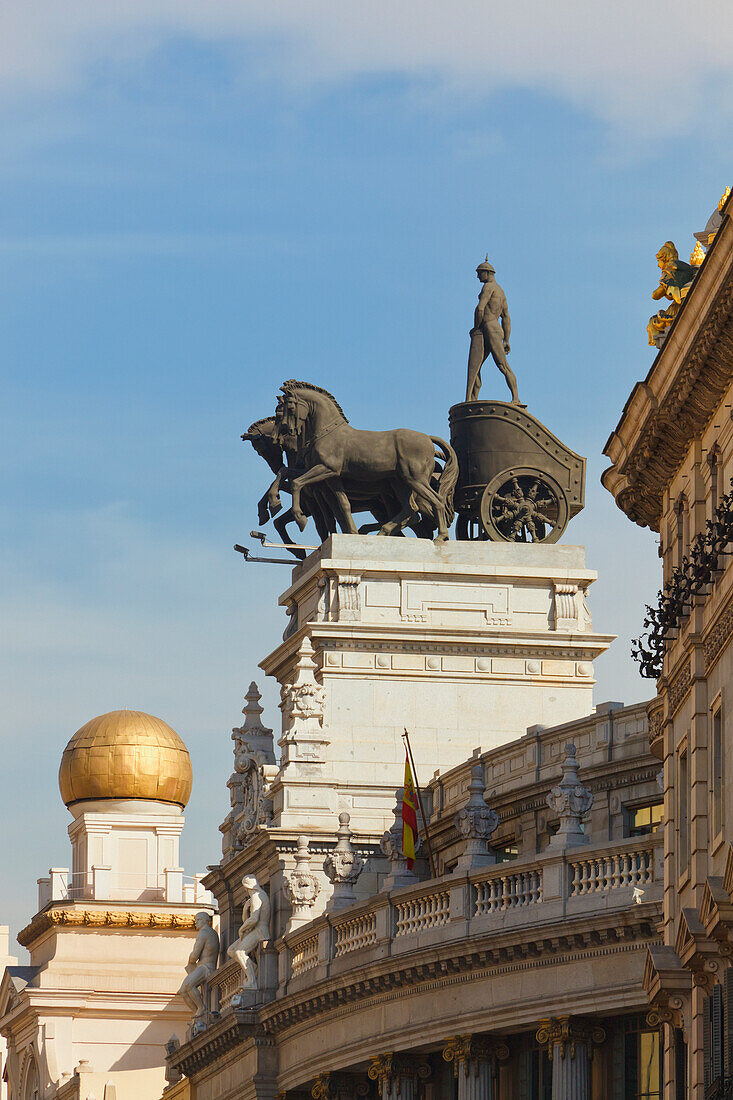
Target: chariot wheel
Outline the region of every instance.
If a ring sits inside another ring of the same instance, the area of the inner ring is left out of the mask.
[[[460,541],[486,541],[489,537],[480,520],[466,514],[459,514],[456,520],[456,539]]]
[[[525,467],[517,467],[505,470],[496,475],[485,488],[480,503],[481,522],[488,537],[495,541],[528,543],[533,542],[554,543],[562,536],[569,519],[569,507],[566,494],[556,480],[543,471]]]

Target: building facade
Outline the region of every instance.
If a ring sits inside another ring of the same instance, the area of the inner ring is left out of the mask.
[[[63,752],[59,779],[62,797],[70,812],[71,867],[55,867],[38,882],[38,912],[17,938],[30,955],[29,966],[7,959],[0,989],[0,1031],[7,1049],[2,1072],[6,1100],[152,1100],[164,1089],[166,1044],[173,1033],[184,1034],[192,1012],[177,992],[185,976],[199,910],[213,914],[212,898],[201,884],[201,876],[185,882],[179,859],[179,839],[184,825],[183,810],[191,792],[192,772],[188,752],[178,735],[163,721],[141,712],[127,710],[99,716],[78,730]]]
[[[222,859],[204,882],[218,900],[222,945],[220,965],[206,984],[207,1013],[168,1060],[171,1081],[165,1098],[344,1097],[486,1097],[517,1100],[661,1097],[663,1041],[659,1021],[649,1021],[643,978],[649,948],[659,946],[663,893],[660,763],[649,751],[646,706],[592,705],[593,660],[612,640],[594,632],[587,596],[594,578],[579,547],[449,544],[439,549],[417,541],[335,536],[297,568],[283,598],[290,620],[283,642],[261,665],[280,680],[283,714],[279,765],[254,684],[247,695],[244,724],[234,730],[235,771],[228,783],[232,808],[222,825]],[[411,870],[401,845],[403,728],[408,725],[418,774],[424,780],[422,845]],[[241,965],[232,954],[247,918],[252,874],[266,893],[272,910],[266,939],[255,948],[256,986],[243,986]]]
[[[644,673],[656,681],[657,695],[648,708],[651,750],[664,766],[664,862],[663,945],[650,950],[645,982],[654,1010],[665,1023],[665,1099],[733,1095],[733,992],[727,979],[733,891],[733,850],[729,839],[733,812],[733,757],[730,746],[733,663],[733,573],[729,567],[733,509],[733,233],[726,193],[696,246],[697,270],[666,330],[661,348],[646,379],[635,387],[604,450],[613,463],[602,479],[630,520],[659,533],[662,591],[647,617],[637,653]]]

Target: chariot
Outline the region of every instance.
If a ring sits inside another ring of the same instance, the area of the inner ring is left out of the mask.
[[[522,406],[503,402],[478,400],[454,405],[449,411],[451,443],[458,457],[459,473],[454,499],[457,516],[456,537],[460,540],[481,540],[554,543],[560,538],[570,519],[583,509],[586,460],[568,448]]]

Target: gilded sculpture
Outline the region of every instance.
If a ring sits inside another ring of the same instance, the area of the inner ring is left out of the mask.
[[[666,241],[656,255],[661,274],[658,286],[652,295],[653,300],[668,299],[672,304],[651,317],[647,326],[649,345],[659,348],[663,343],[668,331],[691,287],[697,268],[679,259],[678,251],[672,241]]]

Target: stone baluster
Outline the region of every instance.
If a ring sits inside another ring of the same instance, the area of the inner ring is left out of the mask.
[[[458,1085],[458,1100],[496,1100],[496,1065],[498,1060],[506,1060],[510,1054],[507,1045],[495,1038],[466,1034],[450,1039],[443,1051],[443,1059],[453,1063],[454,1072]]]
[[[333,886],[333,894],[328,906],[331,909],[339,909],[355,904],[356,898],[354,886],[364,866],[364,861],[353,848],[351,841],[352,833],[349,826],[350,815],[344,812],[339,815],[338,839],[334,850],[328,854],[324,862],[324,869]]]
[[[594,1046],[605,1042],[605,1030],[591,1022],[565,1016],[541,1021],[536,1037],[539,1044],[548,1048],[548,1054],[552,1063],[552,1100],[591,1100],[591,1083],[590,1064]]]
[[[428,1061],[423,1057],[406,1054],[389,1052],[372,1058],[368,1071],[368,1077],[378,1083],[380,1100],[417,1100],[418,1094],[419,1082],[430,1077],[431,1069]]]
[[[578,779],[578,763],[576,759],[576,746],[569,742],[565,747],[566,755],[562,765],[562,777],[560,783],[551,790],[547,796],[547,804],[560,818],[559,832],[552,838],[550,847],[558,849],[589,844],[589,837],[582,832],[581,825],[582,820],[593,804],[593,795]]]
[[[418,880],[414,871],[409,868],[403,852],[402,841],[403,826],[402,819],[402,808],[404,788],[400,786],[395,793],[395,805],[393,809],[394,821],[389,830],[384,833],[379,846],[390,862],[390,873],[382,886],[382,890],[389,890],[415,884]],[[417,836],[415,843],[416,852],[419,848],[420,840]]]
[[[488,850],[488,840],[499,824],[499,817],[495,810],[488,807],[484,798],[485,788],[483,766],[478,763],[472,766],[469,787],[469,798],[464,808],[457,813],[454,820],[457,830],[465,840],[464,851],[457,864],[456,871],[464,873],[496,862],[496,856]]]
[[[289,931],[306,923],[312,918],[312,910],[320,890],[319,880],[310,872],[310,855],[307,836],[299,836],[297,842],[297,849],[295,859],[295,869],[284,879],[284,886],[292,908],[292,913],[288,926]]]

